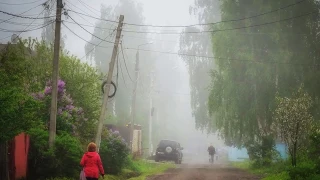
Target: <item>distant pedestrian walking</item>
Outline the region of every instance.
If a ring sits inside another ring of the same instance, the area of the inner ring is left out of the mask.
[[[100,156],[96,151],[96,144],[94,143],[89,143],[87,150],[87,151],[83,156],[81,160],[80,164],[83,168],[84,176],[85,176],[87,180],[98,180],[99,178],[99,174],[101,174],[104,179],[104,171],[102,163]]]

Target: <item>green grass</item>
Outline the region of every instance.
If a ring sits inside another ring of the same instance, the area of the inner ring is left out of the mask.
[[[133,162],[135,167],[138,170],[134,171],[128,169],[124,169],[122,173],[118,176],[110,175],[106,175],[104,179],[105,180],[123,180],[128,179],[128,178],[128,176],[134,175],[138,176],[136,177],[129,178],[129,179],[132,180],[144,180],[149,176],[163,173],[164,172],[168,169],[173,168],[175,168],[175,165],[171,163],[153,163],[143,160],[138,160],[140,161],[135,161]]]
[[[159,163],[159,164],[147,162],[145,161],[138,161],[137,164],[140,169],[141,175],[139,177],[131,178],[129,179],[132,180],[145,180],[147,176],[153,175],[160,174],[171,168],[175,168],[175,165],[171,163]]]
[[[287,173],[286,168],[290,166],[287,162],[281,162],[275,163],[268,167],[254,168],[253,169],[252,163],[248,161],[243,161],[245,162],[236,162],[232,163],[233,166],[238,168],[246,170],[253,174],[260,175],[264,177],[262,180],[276,180],[274,179],[281,180],[290,180],[288,172]]]

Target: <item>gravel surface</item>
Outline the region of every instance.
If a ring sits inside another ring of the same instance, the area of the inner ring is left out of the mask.
[[[192,165],[184,164],[182,165],[181,165],[175,169],[169,169],[166,173],[154,176],[148,177],[147,180],[259,180],[262,178],[249,173],[245,171],[225,165],[220,164],[216,165]]]

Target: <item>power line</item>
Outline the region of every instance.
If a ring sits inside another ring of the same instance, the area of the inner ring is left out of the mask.
[[[81,11],[86,12],[75,5],[73,4],[69,1],[68,2],[68,3]],[[94,24],[88,21],[88,20],[81,16],[78,16],[90,24],[92,25]],[[68,6],[71,10],[71,8],[67,3],[66,6]]]
[[[91,42],[86,40],[79,35],[73,31],[66,25],[63,23],[63,24],[71,33],[75,35],[79,38],[88,43],[95,46],[96,48],[98,46],[98,47],[107,48],[111,48],[114,46],[105,47],[107,46],[100,46],[99,47],[100,42],[98,45],[93,43],[91,43]]]
[[[241,18],[237,19],[225,20],[217,22],[211,23],[196,24],[188,25],[177,26],[177,25],[170,26],[160,25],[145,25],[137,24],[123,23],[127,25],[137,26],[141,26],[158,27],[162,27],[160,28],[167,27],[187,27],[198,26],[215,25],[220,23],[233,22],[240,21],[244,20],[258,17],[275,12],[294,6],[303,2],[307,0],[303,0],[290,4],[286,6],[281,7],[277,9],[266,12],[252,16],[248,17]]]
[[[248,17],[240,18],[236,19],[226,20],[221,21],[212,23],[197,24],[187,25],[172,25],[174,26],[166,25],[154,25],[142,24],[124,23],[125,25],[138,26],[158,27],[165,28],[169,27],[174,28],[183,28],[187,27],[198,26],[213,25],[221,23],[232,22],[240,21],[244,20],[258,17],[275,12],[281,10],[297,5],[307,0],[302,0],[288,5],[286,6],[281,7],[277,9],[266,12],[252,16]],[[71,11],[75,13],[83,15],[89,17],[99,20],[110,22],[117,23],[117,21],[98,18],[90,15],[70,10]]]
[[[197,55],[187,54],[171,52],[160,51],[152,50],[143,49],[131,48],[126,48],[124,49],[132,50],[136,50],[148,52],[152,52],[164,54],[169,54],[183,56],[195,57],[199,58],[216,59],[223,59],[231,61],[239,61],[255,63],[263,63],[280,64],[296,65],[299,66],[312,66],[310,67],[316,66],[320,66],[320,64],[310,64],[296,63],[284,62],[280,62],[272,60],[255,60],[243,59],[229,58],[213,56],[207,56]]]
[[[93,45],[95,46],[89,51],[81,58],[79,59],[83,59],[85,57],[95,49],[95,47],[103,47],[99,45],[103,42],[105,42],[101,40],[97,45]],[[116,29],[114,29],[114,31],[109,34],[109,36],[106,36],[105,40],[109,37],[110,37],[110,40],[112,38]],[[105,47],[107,48],[111,48],[111,46],[109,47]]]
[[[145,31],[133,31],[123,30],[124,32],[139,33],[143,33],[160,34],[186,34],[207,33],[213,33],[227,31],[243,29],[254,27],[258,27],[272,24],[277,23],[294,19],[300,18],[306,16],[308,16],[315,13],[318,13],[318,11],[313,11],[308,13],[296,16],[293,17],[280,20],[268,22],[266,23],[259,24],[247,26],[238,27],[234,28],[230,28],[217,30],[212,30],[198,31],[190,32],[186,31],[182,32],[178,33],[180,32],[173,33],[175,32],[163,32]]]
[[[34,9],[40,6],[42,6],[47,3],[42,3],[40,4],[25,11],[19,14],[20,15],[21,15]],[[1,21],[0,24],[1,24],[17,17],[14,17],[16,16],[12,17],[6,20]]]
[[[25,30],[30,26],[37,20],[35,19],[23,30]],[[43,12],[47,9],[45,8],[38,14],[37,18],[38,17],[42,14],[43,14]],[[20,32],[18,36],[19,36],[24,32]],[[55,21],[53,21],[49,24],[47,25],[49,25],[53,23]],[[48,2],[47,0],[46,4]],[[52,2],[51,6],[53,4]],[[54,2],[54,1],[53,0],[53,2]],[[45,25],[45,27],[46,27],[46,26]]]
[[[0,21],[7,21],[5,23],[14,25],[25,26],[29,25],[31,23],[17,22],[11,21],[3,19],[0,19]],[[33,26],[37,26],[42,24],[44,23],[33,23],[32,27]]]
[[[100,11],[99,11],[94,8],[90,6],[84,2],[80,0],[78,0],[80,3],[88,8],[88,10],[95,14],[99,16],[99,14],[97,14],[94,12],[89,9],[92,9],[100,13]]]
[[[10,3],[0,2],[0,4],[7,5],[14,5],[12,6],[17,5],[22,5],[31,4],[42,1],[43,0],[36,0],[36,1],[21,3]]]
[[[28,32],[38,30],[43,28],[53,23],[55,21],[53,21],[49,23],[44,25],[37,28],[30,29],[26,30],[27,29],[23,30],[11,30],[0,28],[0,31],[3,32],[22,32],[20,33],[24,32]]]
[[[55,16],[41,17],[43,18],[35,17],[22,16],[20,15],[14,14],[0,10],[1,13],[16,17],[27,19],[41,19],[52,18]]]
[[[88,33],[95,37],[96,37],[96,38],[108,43],[114,44],[114,42],[108,41],[97,36],[90,32],[86,29],[83,27],[78,23],[70,16],[68,14],[68,18],[69,17],[80,27]]]
[[[127,67],[126,60],[124,56],[123,51],[122,43],[120,44],[122,55],[124,62],[127,73],[131,81],[134,82],[131,77]]]
[[[124,80],[124,84],[126,88],[127,89],[128,89],[124,76],[121,64],[121,61],[120,63],[120,69],[122,76],[123,82]]]
[[[113,20],[109,20],[95,17],[90,15],[75,11],[71,9],[65,9],[68,11],[76,13],[76,14],[85,16],[98,20],[106,21],[107,22],[118,23],[118,21]]]

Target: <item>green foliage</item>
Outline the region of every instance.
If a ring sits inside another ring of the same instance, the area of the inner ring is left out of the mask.
[[[262,179],[263,180],[290,180],[290,176],[289,176],[288,172],[284,171],[283,172],[271,175],[267,177]]]
[[[107,136],[106,137],[102,139],[99,152],[105,171],[106,174],[119,174],[121,171],[123,167],[125,167],[127,161],[128,161],[127,157],[128,159],[129,150],[126,144],[124,139],[118,134],[120,133],[116,131],[114,132],[109,132]]]
[[[80,142],[75,138],[65,133],[60,134],[56,137],[56,141],[53,148],[51,150],[48,146],[48,131],[38,128],[33,128],[28,133],[30,136],[30,147],[28,159],[28,178],[33,179],[42,179],[60,177],[75,178],[79,176],[80,169],[79,162],[81,158],[83,152],[81,148]]]
[[[273,137],[269,136],[270,137],[263,137],[261,142],[258,142],[254,141],[251,143],[246,145],[248,153],[250,160],[254,163],[251,165],[256,168],[266,166],[270,166],[271,163],[280,159],[279,156],[280,156],[278,151],[275,150],[275,144],[273,140]]]
[[[8,45],[3,51],[0,56],[0,124],[0,142],[4,142],[11,139],[15,136],[22,132],[27,130],[39,122],[39,118],[36,112],[40,108],[40,104],[31,97],[28,92],[27,83],[27,78],[26,80],[27,73],[26,69],[30,68],[30,64],[25,58],[24,52],[26,51],[25,47],[20,43],[16,45]]]
[[[288,173],[290,177],[291,180],[312,180],[317,176],[316,173],[316,166],[313,162],[307,161],[308,162],[303,162],[299,164],[295,167],[293,167],[289,168]]]
[[[319,126],[316,126],[312,131],[312,132],[309,138],[310,138],[310,145],[308,147],[308,152],[309,157],[316,165],[317,173],[320,174],[320,133]]]
[[[310,108],[312,107],[311,97],[300,88],[297,92],[293,93],[292,98],[277,98],[278,103],[277,107],[275,111],[275,126],[281,137],[284,141],[288,147],[292,160],[292,165],[296,166],[297,155],[299,151],[303,145],[301,142],[308,140],[308,133],[311,129],[311,126],[313,122],[313,118],[310,112]]]

